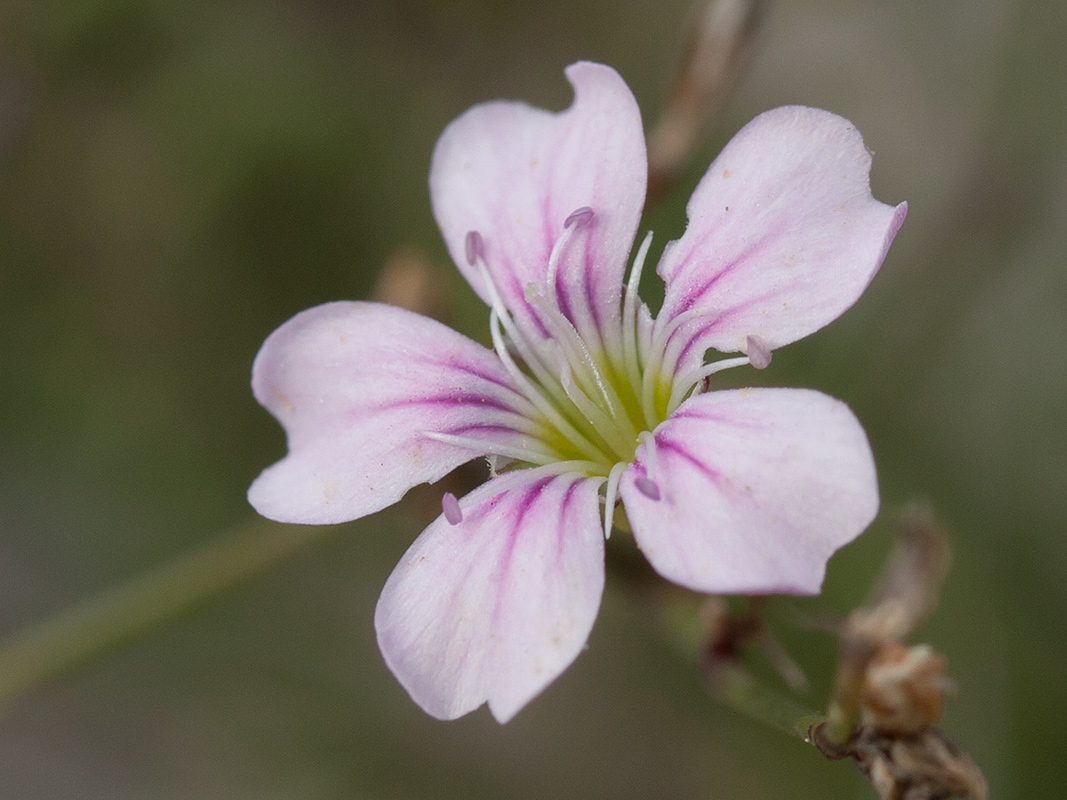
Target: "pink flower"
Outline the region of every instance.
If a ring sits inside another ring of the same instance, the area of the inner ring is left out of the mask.
[[[507,721],[573,662],[590,634],[604,586],[603,544],[620,499],[637,544],[659,574],[685,587],[708,593],[816,593],[831,553],[860,533],[877,513],[878,493],[872,456],[863,429],[845,404],[812,390],[767,388],[706,392],[709,375],[738,364],[766,367],[771,351],[822,328],[854,303],[877,271],[907,211],[874,201],[869,188],[870,157],[852,124],[826,111],[791,106],[763,113],[737,134],[711,166],[689,202],[687,232],[667,248],[656,270],[665,283],[665,301],[656,319],[635,294],[651,237],[645,237],[624,288],[624,275],[643,207],[647,169],[641,118],[631,91],[610,67],[582,62],[566,69],[577,96],[571,108],[557,114],[513,102],[491,102],[470,109],[446,128],[434,151],[430,180],[434,212],[459,270],[491,308],[492,351],[424,316],[369,302],[334,302],[299,313],[267,338],[252,368],[255,397],[286,427],[290,453],[255,480],[248,497],[259,513],[280,521],[319,524],[353,520],[385,508],[416,484],[435,481],[471,458],[488,455],[494,477],[462,499],[444,495],[442,515],[417,538],[387,581],[374,615],[378,641],[389,667],[419,706],[437,718],[457,718],[486,702],[498,721]],[[742,355],[705,364],[708,349]]]

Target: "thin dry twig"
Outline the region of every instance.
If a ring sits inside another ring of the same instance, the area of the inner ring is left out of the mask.
[[[768,0],[707,0],[695,6],[682,55],[671,80],[661,117],[649,134],[649,173],[648,204],[656,203],[667,191],[674,178],[683,171],[713,118],[740,80],[749,64],[761,31]]]

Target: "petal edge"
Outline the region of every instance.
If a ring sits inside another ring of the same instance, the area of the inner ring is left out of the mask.
[[[739,131],[710,166],[687,205],[689,223],[682,237],[668,246],[657,270],[667,285],[659,326],[691,308],[707,308],[706,321],[685,327],[686,347],[682,358],[685,368],[700,364],[708,347],[724,352],[743,351],[746,336],[759,335],[772,350],[804,337],[832,321],[855,303],[875,275],[906,215],[907,203],[889,206],[872,198],[869,180],[871,158],[858,131],[848,120],[820,109],[792,106],[764,112]]]
[[[420,432],[461,433],[491,442],[510,443],[522,438],[512,426],[522,421],[524,404],[494,353],[438,322],[401,309],[374,303],[338,301],[303,311],[278,328],[266,339],[253,365],[253,389],[257,400],[286,427],[289,455],[262,472],[249,489],[249,502],[264,516],[288,523],[329,524],[356,519],[395,503],[411,486],[436,480],[480,453],[423,437]]]
[[[618,347],[616,325],[606,324],[617,319],[622,280],[643,206],[647,177],[647,160],[640,111],[627,85],[612,67],[580,61],[565,70],[576,94],[572,105],[558,114],[512,101],[494,101],[474,106],[451,123],[439,138],[431,161],[430,186],[433,210],[453,260],[475,290],[488,304],[490,296],[478,271],[467,262],[467,234],[472,231],[480,233],[487,268],[503,300],[529,335],[539,337],[542,331],[524,294],[531,283],[547,294],[548,265],[553,248],[573,211],[591,207],[594,216],[574,233],[560,258],[555,289],[563,311],[591,346],[599,339],[609,348]]]
[[[486,702],[497,721],[506,722],[559,675],[579,654],[595,621],[604,584],[603,545],[597,498],[600,480],[573,474],[554,474],[551,468],[524,470],[497,477],[460,500],[463,520],[454,526],[441,516],[424,531],[403,557],[383,588],[374,616],[378,642],[387,665],[414,700],[426,712],[439,719],[456,719]]]
[[[814,594],[819,591],[829,556],[864,530],[878,512],[878,490],[873,458],[863,429],[845,403],[815,391],[799,389],[746,389],[706,393],[688,400],[655,433],[656,451],[643,444],[619,487],[636,541],[654,568],[666,578],[694,590],[708,593],[751,594],[776,593]],[[651,470],[663,496],[657,502],[642,493],[634,481]]]

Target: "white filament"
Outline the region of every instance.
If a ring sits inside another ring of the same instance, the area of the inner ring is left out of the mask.
[[[685,398],[689,391],[705,378],[720,371],[750,363],[747,356],[736,357],[707,364],[683,374],[674,383],[667,408],[668,415],[674,412]],[[698,386],[693,394],[701,392]]]
[[[638,290],[646,257],[654,235],[649,231],[638,250],[631,269],[625,292],[622,324],[624,361],[628,378],[635,393],[641,395],[641,380],[637,336]]]
[[[609,539],[613,523],[614,513],[614,508],[618,493],[618,488],[621,478],[623,472],[628,465],[626,462],[618,462],[612,468],[608,476],[605,491],[604,524],[604,531],[605,539]]]

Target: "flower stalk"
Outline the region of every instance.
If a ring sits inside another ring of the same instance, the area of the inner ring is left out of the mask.
[[[752,675],[748,670],[738,664],[721,664],[708,671],[708,690],[716,699],[755,720],[781,732],[811,744],[811,730],[825,721],[825,715],[801,705],[787,696],[771,689]]]

